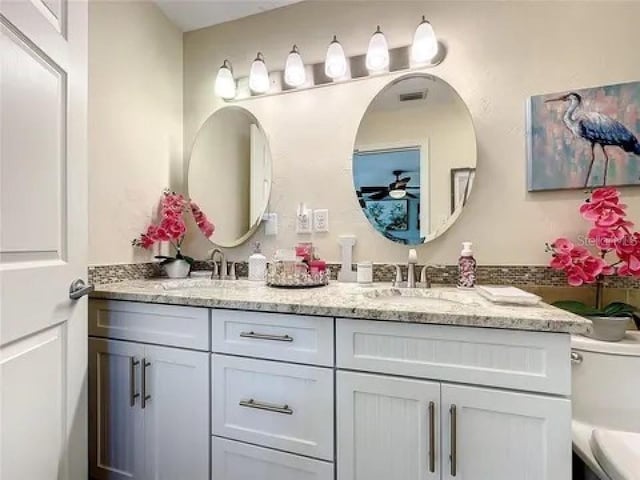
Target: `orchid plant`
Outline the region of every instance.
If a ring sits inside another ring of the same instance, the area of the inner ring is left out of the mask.
[[[148,250],[158,243],[168,242],[175,251],[175,256],[158,255],[154,258],[161,259],[163,265],[178,260],[183,260],[192,265],[195,259],[183,254],[182,247],[187,230],[184,214],[190,212],[200,230],[208,239],[214,232],[216,226],[209,220],[196,203],[180,194],[166,190],[163,194],[160,204],[160,222],[150,224],[144,233],[132,241],[132,246],[143,248]]]
[[[615,275],[640,277],[640,232],[633,232],[633,223],[627,220],[627,205],[620,202],[620,192],[614,187],[595,188],[580,208],[581,216],[592,224],[586,238],[582,238],[582,245],[577,245],[566,238],[559,238],[547,246],[547,251],[553,255],[549,265],[554,269],[564,271],[569,285],[577,287],[586,284],[596,284],[596,303],[593,308],[577,301],[561,301],[554,304],[559,307],[584,316],[632,316],[637,324],[638,320],[633,306],[620,302],[615,302],[606,306],[602,305],[604,282],[605,277]],[[588,249],[585,245],[592,247],[595,251]]]

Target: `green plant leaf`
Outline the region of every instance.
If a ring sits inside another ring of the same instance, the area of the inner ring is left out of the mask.
[[[613,302],[604,307],[603,312],[605,316],[618,317],[630,317],[634,315],[635,308],[632,306],[623,302]]]
[[[595,308],[588,306],[582,302],[569,300],[559,301],[553,303],[552,305],[575,314],[582,316],[603,316],[603,312]]]
[[[192,266],[195,261],[195,259],[189,256],[187,256],[183,255],[182,258],[184,260]]]

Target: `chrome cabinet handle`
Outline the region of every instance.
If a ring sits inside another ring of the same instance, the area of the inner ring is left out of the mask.
[[[450,448],[451,476],[455,477],[457,474],[457,409],[455,404],[450,407],[451,426],[450,443]]]
[[[286,335],[275,335],[256,333],[252,331],[247,332],[241,332],[239,337],[258,339],[275,341],[288,342],[293,342],[293,337]]]
[[[78,300],[84,296],[94,291],[95,288],[93,284],[87,285],[85,283],[82,279],[77,279],[70,285],[69,292],[69,298],[72,300]]]
[[[140,364],[140,361],[136,360],[135,357],[130,357],[130,406],[133,407],[135,406],[136,400],[140,395],[140,393],[136,393],[135,383],[135,374],[136,366]]]
[[[571,362],[575,364],[581,364],[583,361],[583,357],[580,353],[576,351],[572,351],[570,355],[571,355]]]
[[[141,405],[142,409],[146,408],[147,401],[151,399],[151,395],[147,393],[147,368],[152,364],[144,359],[142,361],[142,375],[141,382],[142,386]]]
[[[286,404],[281,406],[268,403],[264,402],[255,401],[253,398],[248,400],[243,400],[239,402],[239,406],[244,407],[257,409],[288,415],[293,415],[293,410]]]
[[[429,422],[429,471],[434,474],[435,470],[435,402],[431,401],[428,408]]]

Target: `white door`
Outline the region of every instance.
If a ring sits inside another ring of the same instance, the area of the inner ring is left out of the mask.
[[[442,384],[442,448],[443,480],[570,480],[572,451],[571,430],[571,405],[568,399],[472,387]]]
[[[86,299],[71,301],[68,290],[73,280],[86,277],[87,224],[86,96],[87,80],[87,6],[83,1],[53,0],[2,0],[0,6],[0,363],[1,400],[0,476],[3,480],[24,479],[83,479],[87,477],[87,423],[86,419],[87,315]]]
[[[91,338],[89,343],[89,458],[91,479],[99,480],[143,480],[144,476],[144,413],[141,407],[141,368],[144,355],[144,345],[127,342]]]
[[[209,405],[209,353],[184,350],[173,348],[146,346],[143,370],[143,378],[147,385],[143,386],[145,427],[144,443],[145,453],[145,480],[209,480],[210,430]]]
[[[433,382],[338,371],[336,391],[337,411],[337,480],[440,480],[439,423],[440,384]]]
[[[250,124],[250,212],[248,228],[253,228],[256,222],[263,214],[268,201],[271,183],[271,155],[267,140],[262,130],[255,124]]]

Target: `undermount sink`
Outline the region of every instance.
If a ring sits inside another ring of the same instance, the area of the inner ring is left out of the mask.
[[[364,293],[363,296],[374,301],[388,304],[409,305],[418,305],[423,304],[448,302],[463,305],[479,305],[477,296],[472,292],[450,288],[420,289],[422,288],[409,289],[407,288],[391,288],[377,289]]]

